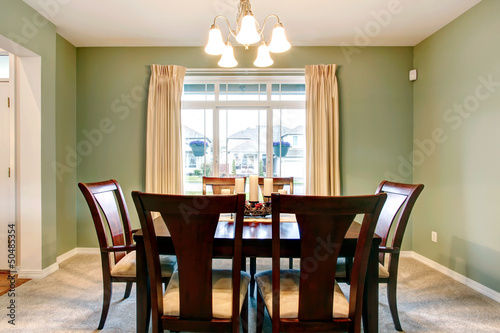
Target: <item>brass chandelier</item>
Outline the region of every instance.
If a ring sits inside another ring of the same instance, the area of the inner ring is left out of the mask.
[[[276,53],[286,52],[291,46],[286,37],[284,28],[277,15],[273,14],[268,15],[264,21],[261,29],[252,12],[249,0],[241,0],[238,7],[237,22],[236,29],[232,29],[228,19],[222,15],[216,16],[209,32],[209,39],[205,48],[205,52],[212,55],[221,55],[218,65],[222,67],[235,67],[238,63],[235,58],[232,44],[228,41],[232,35],[236,41],[247,49],[251,45],[260,42],[257,57],[253,64],[258,67],[267,67],[274,64],[269,52]],[[277,22],[272,32],[271,42],[267,46],[263,33],[267,22],[270,17],[276,18]],[[229,31],[226,42],[223,41],[222,34],[216,22],[219,18],[224,19],[227,24]]]

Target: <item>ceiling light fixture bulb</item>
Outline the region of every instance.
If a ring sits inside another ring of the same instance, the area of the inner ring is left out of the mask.
[[[281,23],[277,23],[273,30],[272,35],[271,43],[269,45],[269,51],[275,53],[279,53],[284,52],[290,49],[291,45],[288,41],[286,37],[285,31],[282,24]]]
[[[223,52],[220,60],[218,63],[219,66],[228,68],[237,66],[238,64],[234,56],[234,53],[233,48],[230,42],[227,42],[224,48],[224,52]]]
[[[213,24],[209,32],[209,39],[207,44],[205,48],[205,52],[212,55],[220,55],[224,52],[225,45],[223,41],[221,32],[218,26],[214,24]]]
[[[256,43],[260,41],[260,35],[257,30],[256,24],[256,20],[252,14],[246,14],[242,19],[241,23],[241,27],[236,37],[237,42],[241,44],[247,46]]]
[[[266,67],[271,66],[274,62],[270,56],[269,49],[266,43],[263,41],[259,47],[258,50],[258,54],[256,59],[253,64],[257,67]]]

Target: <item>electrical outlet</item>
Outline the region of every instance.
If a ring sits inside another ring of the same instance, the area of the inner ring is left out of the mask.
[[[433,231],[431,233],[431,241],[433,242],[437,242],[437,232]]]
[[[417,80],[417,70],[415,69],[409,71],[409,80],[412,81],[412,82]]]

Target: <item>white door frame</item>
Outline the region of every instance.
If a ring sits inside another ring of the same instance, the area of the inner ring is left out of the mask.
[[[15,184],[16,190],[16,237],[19,241],[17,250],[19,255],[17,262],[19,266],[18,273],[20,277],[36,278],[43,275],[42,264],[42,229],[41,152],[41,57],[29,50],[5,37],[0,34],[0,47],[15,56],[14,73],[14,90],[11,101],[11,106],[15,111],[15,164],[14,173],[16,180]]]
[[[2,216],[0,226],[0,244],[6,244],[0,248],[0,270],[15,270],[17,266],[9,264],[16,263],[8,260],[15,259],[16,243],[15,235],[10,234],[15,231],[15,228],[9,229],[9,227],[15,223],[15,195],[14,158],[15,153],[14,144],[14,113],[8,102],[12,92],[11,86],[13,81],[8,77],[0,79],[0,84],[2,87],[0,103],[0,110],[2,113],[1,119],[2,123],[1,135],[2,165],[0,172],[2,180],[1,214]],[[10,61],[12,58],[9,54],[1,51],[2,56],[7,56]],[[7,248],[8,240],[12,240],[9,245],[15,246],[12,248]]]

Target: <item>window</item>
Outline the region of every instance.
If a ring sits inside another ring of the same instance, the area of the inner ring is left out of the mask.
[[[9,79],[9,55],[6,55],[0,54],[0,79]]]
[[[184,87],[182,99],[186,101],[211,101],[215,100],[214,84],[185,84]]]
[[[294,177],[294,194],[305,194],[305,85],[303,76],[258,76],[248,77],[240,76],[222,77],[204,76],[200,77],[186,76],[182,101],[182,116],[184,151],[184,194],[201,194],[201,176],[229,177],[248,176],[254,174],[267,177]]]

